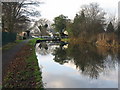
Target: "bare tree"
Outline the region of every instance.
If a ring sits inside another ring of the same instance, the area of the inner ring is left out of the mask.
[[[21,31],[22,26],[24,29],[25,25],[26,27],[30,21],[30,14],[32,17],[34,13],[34,16],[37,16],[39,12],[35,11],[37,10],[31,10],[33,9],[29,10],[27,7],[30,5],[38,5],[39,3],[31,1],[25,0],[23,0],[19,2],[2,2],[2,14],[3,12],[2,21],[2,27],[4,32],[5,29],[3,28],[7,28],[7,31],[12,32],[19,32],[20,29]],[[18,28],[19,26],[19,29]]]
[[[86,19],[86,23],[88,26],[87,25],[88,29],[87,30],[94,34],[97,33],[102,32],[104,30],[105,22],[105,13],[103,9],[99,7],[100,6],[96,3],[92,3],[89,5],[84,5],[82,8],[82,9],[84,12]]]

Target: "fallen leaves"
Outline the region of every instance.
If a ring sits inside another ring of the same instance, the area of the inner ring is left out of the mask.
[[[14,88],[12,87],[17,88],[33,88],[38,87],[38,88],[42,87],[42,83],[40,74],[37,61],[34,60],[36,60],[35,57],[32,57],[34,51],[33,47],[29,45],[25,45],[17,54],[16,52],[16,55],[12,61],[9,65],[6,73],[5,74],[4,78],[3,79],[3,87],[6,88]],[[31,57],[31,59],[27,59],[30,57]],[[40,81],[35,81],[38,79]],[[36,73],[37,71],[37,75]],[[39,82],[39,86],[38,84]]]

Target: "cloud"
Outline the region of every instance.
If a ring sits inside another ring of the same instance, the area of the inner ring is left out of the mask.
[[[117,13],[118,5],[118,1],[120,0],[108,0],[110,1],[106,0],[45,0],[44,2],[46,3],[42,5],[41,8],[41,13],[42,17],[52,20],[53,20],[53,18],[61,14],[63,14],[67,16],[72,19],[74,18],[75,14],[79,11],[81,6],[85,4],[88,4],[94,2],[98,2],[96,3],[100,4],[100,7],[105,8],[103,9],[109,13],[110,13],[114,14]]]
[[[118,7],[118,18],[120,18],[120,2],[119,0]]]

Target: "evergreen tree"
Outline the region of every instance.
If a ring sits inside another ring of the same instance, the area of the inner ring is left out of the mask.
[[[116,32],[117,37],[118,36],[119,39],[120,37],[120,22],[118,22],[118,26]]]
[[[68,20],[66,16],[62,15],[58,15],[60,16],[54,18],[54,22],[53,26],[54,26],[56,31],[60,33],[61,36],[62,34],[66,28],[66,24]]]
[[[107,32],[109,33],[114,32],[114,27],[112,23],[110,22],[107,27]]]

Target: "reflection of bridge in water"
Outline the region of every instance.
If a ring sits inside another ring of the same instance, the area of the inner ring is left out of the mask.
[[[54,51],[56,47],[57,48],[58,48],[62,46],[62,47],[67,44],[69,44],[67,42],[57,41],[42,41],[36,44],[36,52],[42,55],[46,55]],[[41,51],[42,51],[42,52],[41,53]]]

